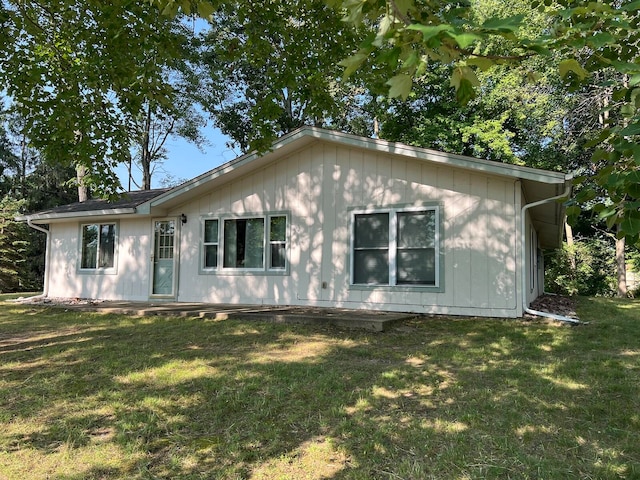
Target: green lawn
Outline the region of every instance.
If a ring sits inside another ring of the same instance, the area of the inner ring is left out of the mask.
[[[466,319],[422,319],[408,322],[391,331],[378,334],[295,325],[171,318],[141,318],[68,312],[63,309],[10,304],[0,297],[0,479],[470,479],[618,479],[640,479],[640,302],[582,298],[578,313],[590,325],[573,327],[553,323]]]

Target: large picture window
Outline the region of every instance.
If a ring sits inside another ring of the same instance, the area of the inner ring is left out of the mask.
[[[237,218],[203,219],[202,258],[202,273],[221,271],[284,271],[287,267],[287,250],[288,242],[287,215],[271,215]]]
[[[353,211],[352,216],[352,285],[391,285],[438,286],[439,267],[438,263],[439,233],[438,209],[434,207],[415,209],[388,209],[377,211]]]
[[[81,232],[82,239],[81,258],[81,269],[109,269],[115,267],[116,224],[112,223],[106,224],[92,224],[82,225]]]

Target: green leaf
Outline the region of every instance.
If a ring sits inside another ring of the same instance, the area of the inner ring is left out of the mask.
[[[600,32],[588,38],[588,43],[593,46],[597,49],[601,48],[608,44],[615,43],[615,38],[610,33],[606,32]]]
[[[495,61],[484,57],[469,57],[466,61],[467,64],[479,67],[482,71],[486,71],[490,68],[495,65]]]
[[[181,5],[180,5],[184,14],[189,15],[191,14],[191,0],[182,0]]]
[[[565,212],[567,216],[567,217],[571,217],[573,218],[577,217],[581,213],[581,209],[578,205],[573,205],[566,208]]]
[[[598,148],[593,154],[591,157],[591,161],[594,163],[600,162],[598,161],[602,160],[609,161],[609,160],[611,156],[609,151],[604,149],[605,148]]]
[[[635,145],[633,148],[633,155],[635,164],[640,166],[640,145],[636,144]]]
[[[578,76],[582,80],[587,76],[588,72],[574,59],[566,59],[559,63],[559,71],[562,78],[565,79],[570,72],[572,72]]]
[[[620,10],[624,11],[635,12],[635,11],[640,10],[640,0],[635,0],[620,7]]]
[[[576,202],[581,203],[585,203],[590,201],[596,198],[596,192],[591,188],[584,188],[577,194],[575,198]]]
[[[503,18],[493,17],[488,19],[483,23],[482,27],[483,29],[505,33],[512,33],[518,30],[520,27],[524,18],[524,14],[519,14],[514,16]]]
[[[634,63],[628,62],[624,62],[612,59],[607,59],[608,63],[613,67],[619,72],[629,74],[638,74],[640,71],[640,65]]]
[[[368,54],[363,52],[359,52],[339,62],[338,65],[345,67],[345,71],[343,73],[343,79],[347,78],[361,66],[367,58]]]
[[[615,216],[616,212],[615,208],[612,206],[602,206],[604,207],[600,209],[598,216],[599,219],[602,220],[610,218],[611,216]]]
[[[551,54],[551,50],[544,45],[540,45],[535,43],[530,43],[526,41],[523,41],[523,46],[529,50],[533,52],[537,53],[543,56],[550,56]]]
[[[177,16],[179,9],[179,8],[178,4],[174,2],[169,2],[162,11],[162,15],[168,16],[169,17],[173,17]]]
[[[448,35],[456,41],[460,48],[465,49],[476,41],[479,41],[483,38],[478,35],[471,33],[454,34],[448,32]]]
[[[360,0],[346,1],[343,5],[348,12],[342,20],[347,23],[351,23],[358,24],[362,21],[363,15],[363,8],[366,1]]]
[[[466,78],[462,78],[459,83],[458,87],[456,89],[456,98],[462,105],[466,105],[469,101],[476,97],[475,89],[472,83]]]
[[[413,50],[412,50],[408,52],[407,51],[406,58],[403,59],[403,65],[402,63],[403,69],[407,70],[415,67],[419,64],[420,60],[420,57],[417,51]]]
[[[438,36],[441,32],[448,31],[453,31],[454,29],[451,25],[443,24],[432,26],[425,25],[414,23],[407,27],[408,30],[412,30],[419,31],[422,35],[425,42],[434,37]]]
[[[640,234],[640,218],[628,216],[629,217],[624,218],[620,225],[621,230],[625,235],[634,236]]]
[[[616,223],[617,223],[618,219],[617,215],[612,215],[607,218],[605,223],[607,227],[607,229],[612,230]]]
[[[385,36],[389,31],[393,24],[394,20],[391,16],[385,15],[382,19],[379,24],[378,32],[375,39],[372,43],[372,45],[378,47],[382,46]]]
[[[631,198],[640,199],[640,183],[632,182],[631,182],[626,185],[624,190]]]
[[[640,134],[640,122],[636,122],[636,123],[631,124],[624,128],[619,132],[619,135],[623,136],[627,136],[636,135]]]
[[[598,136],[587,142],[585,145],[586,148],[591,148],[596,146],[600,144],[606,140],[610,135],[611,134],[610,129],[606,128],[600,132]]]
[[[208,1],[200,1],[197,7],[198,11],[198,15],[202,18],[206,19],[210,17],[215,11],[215,9],[213,5]]]
[[[451,80],[449,84],[458,90],[463,80],[466,80],[473,87],[477,87],[481,85],[474,71],[470,67],[466,66],[461,66],[453,69]]]
[[[395,98],[399,97],[406,101],[411,91],[412,85],[412,77],[404,72],[400,74],[396,75],[387,81],[386,84],[390,86],[389,93],[389,98]]]
[[[410,10],[414,8],[414,1],[412,0],[395,0],[394,5],[398,12],[402,15],[406,15],[409,11]]]

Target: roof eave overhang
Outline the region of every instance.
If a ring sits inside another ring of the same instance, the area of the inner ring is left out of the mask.
[[[561,195],[568,191],[567,197],[539,205],[530,209],[533,223],[539,237],[540,247],[544,249],[554,249],[559,247],[562,243],[564,231],[564,225],[566,217],[566,208],[565,204],[567,199],[571,194],[572,184],[572,177],[569,173],[565,178],[565,183],[556,185],[554,193],[546,198]],[[527,203],[533,203],[534,200]]]
[[[95,219],[96,216],[106,219],[113,218],[127,217],[139,213],[136,208],[124,208],[120,209],[107,209],[88,211],[71,212],[50,214],[45,213],[39,214],[18,216],[14,219],[17,221],[29,221],[46,224],[62,222],[70,220],[78,220],[84,218],[90,218]]]

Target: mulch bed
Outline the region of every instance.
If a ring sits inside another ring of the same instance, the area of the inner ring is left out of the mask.
[[[575,318],[577,318],[576,307],[576,302],[575,298],[558,295],[552,295],[546,294],[539,297],[531,304],[530,309],[560,315]]]

